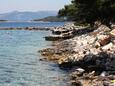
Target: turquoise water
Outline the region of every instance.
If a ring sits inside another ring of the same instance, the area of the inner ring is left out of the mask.
[[[59,69],[58,68],[54,63],[48,62],[39,61],[39,58],[43,58],[42,57],[38,52],[38,50],[48,47],[51,45],[51,42],[49,42],[45,41],[43,37],[51,33],[47,31],[34,31],[16,30],[1,30],[0,33],[0,86],[63,86],[67,85],[62,81],[64,80],[59,80],[56,78],[63,78],[65,75],[65,73]]]
[[[25,27],[49,27],[60,26],[64,25],[64,22],[0,22],[0,28],[9,28],[22,27],[20,28]]]

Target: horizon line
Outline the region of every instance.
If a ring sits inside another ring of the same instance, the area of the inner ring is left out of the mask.
[[[54,12],[52,11],[57,12],[60,10],[37,10],[39,11],[35,10],[37,11],[27,10],[28,11],[24,10],[23,11],[19,10],[14,10],[12,11],[0,12],[0,14],[2,14],[14,12],[45,12],[45,11],[49,12],[47,11],[52,12],[50,11]]]

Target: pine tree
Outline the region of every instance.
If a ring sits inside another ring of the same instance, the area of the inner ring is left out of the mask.
[[[59,16],[67,17],[67,19],[74,20],[81,23],[87,23],[91,25],[92,26],[93,26],[95,21],[99,21],[103,24],[108,25],[106,26],[110,27],[110,23],[113,22],[115,22],[115,0],[72,0],[72,3],[70,5],[66,5],[64,8],[59,11]]]

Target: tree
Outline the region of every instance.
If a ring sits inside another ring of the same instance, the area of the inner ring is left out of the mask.
[[[103,24],[108,25],[106,26],[110,27],[110,22],[115,22],[115,0],[72,0],[72,3],[66,7],[66,5],[63,9],[63,13],[62,11],[61,9],[59,13],[60,15],[61,13],[65,14],[61,16],[67,16],[65,17],[72,19],[70,18],[71,16],[75,19],[72,20],[76,20],[78,22],[82,21],[82,23],[88,23],[92,26],[93,26],[95,21],[99,21]],[[70,9],[70,10],[68,9],[72,7],[73,5],[74,10]]]
[[[58,16],[61,17],[66,17],[68,21],[69,20],[75,20],[75,14],[77,10],[77,9],[75,5],[75,3],[73,3],[69,5],[65,5],[64,8],[60,9],[58,13]]]

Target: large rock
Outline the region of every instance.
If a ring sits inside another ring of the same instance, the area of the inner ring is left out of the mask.
[[[115,29],[111,31],[110,34],[113,36],[115,36]]]
[[[114,43],[110,43],[102,47],[102,50],[108,51],[106,50],[111,50],[114,45],[112,44]]]
[[[111,30],[110,28],[105,25],[101,25],[96,29],[101,32],[102,31],[103,32],[107,32]]]
[[[109,35],[100,35],[96,38],[98,38],[98,42],[99,42],[101,46],[103,46],[107,44],[111,41],[111,36]]]

